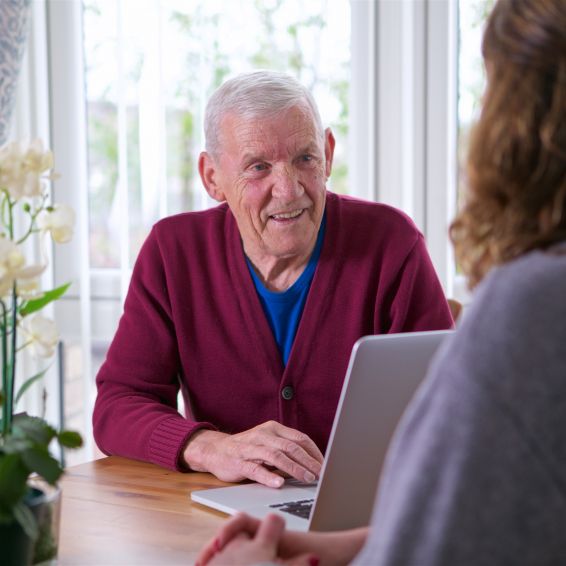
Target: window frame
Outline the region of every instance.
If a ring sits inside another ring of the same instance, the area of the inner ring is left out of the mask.
[[[426,0],[395,2],[372,0],[351,0],[352,57],[350,95],[349,176],[351,195],[394,205],[410,215],[425,236],[431,257],[447,295],[460,299],[465,298],[463,280],[455,275],[452,252],[447,236],[448,226],[456,208],[457,56],[457,0]],[[35,0],[29,61],[37,67],[33,76],[22,77],[27,84],[27,100],[20,105],[20,117],[26,111],[43,113],[44,126],[31,125],[31,130],[40,134],[47,132],[56,158],[56,170],[62,175],[54,184],[54,199],[72,205],[77,212],[77,232],[73,242],[55,250],[53,277],[55,284],[74,281],[71,291],[54,307],[63,339],[80,337],[84,377],[85,409],[85,438],[91,443],[91,418],[94,390],[91,372],[91,346],[109,333],[107,312],[121,312],[130,271],[90,269],[88,253],[88,212],[85,83],[77,78],[84,76],[82,2],[51,0]]]

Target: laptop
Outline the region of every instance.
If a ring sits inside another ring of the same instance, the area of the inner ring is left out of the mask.
[[[369,336],[358,339],[353,348],[337,409],[319,482],[306,484],[290,479],[279,489],[253,483],[191,492],[191,500],[232,515],[241,511],[260,519],[272,512],[285,517],[287,528],[302,531],[331,531],[365,526],[369,524],[382,468],[389,443],[407,405],[427,372],[430,361],[441,343],[453,330]]]

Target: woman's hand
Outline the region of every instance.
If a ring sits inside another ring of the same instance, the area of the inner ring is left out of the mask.
[[[244,514],[238,514],[223,527],[215,539],[205,546],[196,561],[197,566],[212,565],[225,565],[242,566],[269,562],[299,566],[314,566],[318,565],[318,559],[311,553],[307,553],[282,561],[278,556],[278,550],[285,528],[284,520],[277,515],[269,515],[261,522]]]
[[[231,542],[237,539],[250,542],[259,534],[260,527],[266,523],[269,517],[270,525],[274,521],[280,525],[277,529],[267,532],[276,535],[275,548],[270,548],[270,560],[280,564],[308,566],[345,565],[350,563],[361,549],[366,539],[368,532],[368,527],[327,533],[287,531],[283,529],[283,518],[271,515],[262,522],[245,514],[241,513],[233,517],[222,526],[216,537],[203,548],[197,560],[197,566],[216,563],[212,560],[224,556],[223,550],[229,548],[232,552]],[[237,562],[239,554],[223,557],[224,563],[246,564],[246,562]],[[255,562],[259,560],[254,555]],[[266,559],[264,555],[260,561]]]

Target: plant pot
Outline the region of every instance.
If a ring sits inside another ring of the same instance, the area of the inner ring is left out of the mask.
[[[57,558],[60,512],[61,490],[38,480],[30,480],[30,489],[24,501],[37,519],[39,534],[37,540],[30,539],[21,526],[15,521],[6,525],[0,525],[0,539],[1,559],[2,566],[25,566],[33,564],[49,564]]]

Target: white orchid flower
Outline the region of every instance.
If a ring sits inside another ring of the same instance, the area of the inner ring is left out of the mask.
[[[24,167],[27,171],[39,174],[44,173],[53,168],[53,153],[49,150],[44,151],[42,139],[34,139],[26,150],[24,157]]]
[[[11,142],[0,147],[0,189],[6,189],[12,198],[17,200],[23,197],[36,197],[42,195],[41,176],[53,167],[53,156],[51,150],[44,151],[41,140],[35,140],[27,148],[18,142]]]
[[[0,236],[0,298],[5,296],[12,290],[15,280],[24,280],[37,278],[45,269],[45,265],[37,265],[25,266],[25,257],[19,247],[12,241]]]
[[[8,190],[12,198],[19,198],[22,193],[22,187],[25,182],[25,172],[23,168],[23,155],[21,149],[21,144],[17,142],[11,142],[0,147],[0,188]]]
[[[39,280],[36,278],[31,278],[29,279],[18,279],[16,283],[16,291],[18,296],[25,300],[29,300],[38,298],[44,294],[40,290]]]
[[[53,240],[58,243],[66,243],[72,238],[75,221],[75,212],[70,206],[63,204],[57,204],[47,209],[43,210],[37,217],[37,224],[40,230],[51,233]]]
[[[37,356],[46,358],[50,357],[55,353],[55,349],[59,341],[59,334],[54,321],[40,314],[29,319],[25,319],[22,326],[28,342]]]

